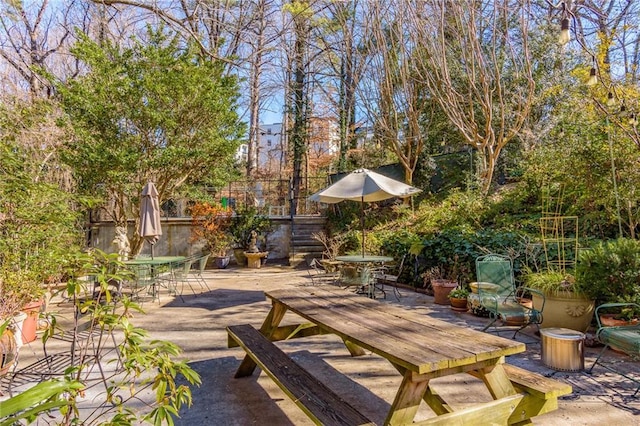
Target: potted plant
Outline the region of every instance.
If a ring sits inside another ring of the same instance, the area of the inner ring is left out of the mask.
[[[618,326],[637,325],[640,321],[640,310],[634,308],[634,307],[613,308],[609,309],[607,306],[603,306],[598,311],[600,322],[603,326]]]
[[[454,289],[449,293],[448,297],[450,301],[452,310],[462,312],[467,312],[467,299],[469,295],[469,290],[463,286],[459,286]]]
[[[213,204],[203,202],[192,205],[191,212],[192,219],[191,238],[191,242],[202,240],[206,241],[202,250],[211,254],[217,268],[225,268],[229,262],[229,258],[228,251],[232,241],[231,235],[229,231],[232,213],[229,208]]]
[[[0,320],[0,378],[7,374],[10,370],[18,356],[18,346],[12,329],[10,328],[11,324],[11,320],[7,319],[8,320]]]
[[[21,295],[15,293],[11,287],[4,284],[4,280],[0,277],[0,378],[8,373],[18,356],[18,352],[21,345],[22,323],[26,317],[26,313],[19,314],[24,301]]]
[[[11,320],[10,324],[19,348],[22,344],[31,342],[36,339],[37,324],[44,295],[46,289],[43,283],[39,282],[33,271],[21,270],[1,269],[0,274],[0,323],[7,320]]]
[[[588,250],[581,251],[576,268],[576,278],[580,286],[581,291],[596,302],[596,306],[606,303],[640,303],[640,241],[623,238],[616,240],[596,243]],[[628,309],[622,312],[604,312],[600,319],[604,322],[628,321],[638,314]]]
[[[32,165],[24,159],[30,155],[19,145],[12,145],[8,139],[0,152],[0,245],[0,282],[2,282],[2,306],[10,299],[23,305],[16,310],[14,306],[5,306],[5,316],[24,310],[27,314],[27,319],[20,337],[26,337],[25,342],[35,340],[35,332],[44,294],[53,286],[62,281],[67,257],[72,252],[77,249],[84,237],[77,227],[82,214],[76,207],[89,199],[80,199],[69,192],[49,183],[40,173],[32,174],[33,170]]]
[[[237,209],[231,218],[231,222],[229,227],[229,231],[234,250],[234,254],[237,264],[241,266],[246,265],[247,261],[244,252],[248,250],[252,239],[252,231],[259,235],[267,233],[271,230],[271,222],[267,216],[259,214],[256,208],[251,206],[247,206]]]
[[[532,293],[533,307],[537,309],[543,309],[543,318],[540,328],[556,327],[567,328],[583,332],[587,330],[593,317],[595,301],[583,292],[571,270],[563,272],[550,270],[535,272],[525,269],[523,276],[526,287],[539,290],[544,294],[544,303],[541,296]]]
[[[441,265],[427,269],[422,275],[425,285],[425,286],[430,285],[433,291],[434,297],[434,303],[444,305],[448,305],[449,303],[448,296],[451,291],[458,286],[457,279],[457,275],[454,275],[450,269]]]

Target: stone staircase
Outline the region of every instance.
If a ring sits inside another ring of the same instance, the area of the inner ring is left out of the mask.
[[[322,258],[322,254],[324,250],[324,245],[310,236],[314,233],[318,233],[325,230],[326,218],[321,216],[295,216],[293,220],[289,261],[290,265],[295,267],[304,262],[309,262],[313,258]]]

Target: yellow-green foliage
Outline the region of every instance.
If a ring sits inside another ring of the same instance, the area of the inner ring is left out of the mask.
[[[415,225],[412,231],[422,234],[431,234],[446,228],[463,225],[470,225],[474,228],[480,227],[483,213],[488,210],[490,204],[488,199],[478,191],[467,191],[455,190],[448,197],[443,200],[424,200],[416,211]]]

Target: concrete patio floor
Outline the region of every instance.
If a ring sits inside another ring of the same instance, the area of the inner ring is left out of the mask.
[[[290,286],[312,285],[306,270],[266,264],[262,269],[230,268],[223,270],[207,270],[204,274],[211,290],[192,295],[187,288],[183,299],[162,294],[159,302],[146,302],[143,306],[147,315],[136,314],[132,321],[135,325],[147,329],[152,337],[172,341],[183,348],[185,357],[202,378],[202,386],[193,389],[193,407],[182,410],[178,425],[311,425],[312,421],[264,374],[254,374],[252,378],[234,379],[233,374],[244,354],[241,348],[227,348],[226,325],[247,323],[259,327],[270,307],[262,291]],[[571,384],[575,392],[559,400],[559,410],[534,418],[534,423],[542,425],[595,425],[606,424],[627,425],[640,424],[640,393],[637,398],[630,397],[638,385],[597,365],[592,375],[582,372],[558,372],[545,367],[540,360],[540,342],[531,327],[517,338],[527,344],[527,352],[509,357],[507,362]],[[327,335],[277,343],[283,350],[346,400],[378,424],[382,424],[401,380],[397,372],[386,360],[374,355],[352,358],[338,337]],[[399,303],[390,291],[383,303],[398,303],[405,307],[413,315],[429,315],[464,326],[481,329],[487,320],[467,313],[456,313],[448,307],[434,304],[432,297],[402,289]],[[436,379],[433,383],[436,389],[455,409],[490,400],[490,396],[481,382],[465,374]],[[606,360],[615,362],[617,367],[640,379],[640,364],[623,355],[608,352]],[[599,352],[599,348],[586,348],[585,365],[589,367]],[[424,403],[415,420],[425,419],[434,415]],[[37,341],[26,347],[25,357],[38,354]],[[288,313],[283,322],[296,321],[295,317]],[[507,331],[501,336],[512,337]]]

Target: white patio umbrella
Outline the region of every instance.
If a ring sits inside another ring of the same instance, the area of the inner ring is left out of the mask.
[[[140,208],[140,212],[139,235],[151,244],[151,257],[153,260],[154,252],[154,246],[162,234],[160,218],[160,210],[157,187],[151,182],[149,182],[143,187]]]
[[[318,202],[329,203],[337,203],[346,200],[356,201],[361,203],[362,212],[361,217],[362,245],[362,255],[365,255],[364,249],[365,243],[364,214],[364,202],[373,202],[380,201],[395,197],[406,198],[422,191],[419,189],[396,180],[366,169],[359,169],[352,172],[323,190],[317,192],[309,197],[309,200]]]

